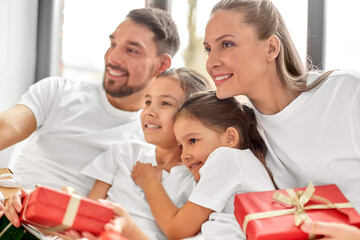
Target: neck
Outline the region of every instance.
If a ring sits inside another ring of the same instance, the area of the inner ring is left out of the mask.
[[[169,148],[165,148],[157,146],[155,152],[156,150],[156,160],[159,167],[164,170],[168,172],[170,172],[171,167],[182,165],[181,158],[181,150],[177,145]]]
[[[113,97],[107,94],[106,95],[108,100],[112,106],[118,109],[125,111],[137,111],[143,108],[146,88],[145,89],[138,92],[125,97]]]
[[[300,93],[293,93],[288,90],[282,83],[280,77],[277,73],[275,68],[274,74],[268,74],[268,77],[264,78],[261,84],[261,88],[257,89],[251,96],[249,95],[248,97],[256,109],[261,113],[267,115],[272,115],[277,113],[283,110],[287,106],[295,99],[299,96]]]

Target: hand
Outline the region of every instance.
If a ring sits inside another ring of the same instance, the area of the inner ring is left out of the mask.
[[[88,232],[84,232],[80,233],[74,230],[69,230],[65,231],[65,233],[66,235],[71,237],[75,239],[83,239],[85,238],[89,240],[100,240],[100,238]]]
[[[27,193],[25,190],[21,189],[9,198],[5,205],[4,212],[9,221],[16,227],[20,227],[19,213],[20,214],[22,210],[22,205],[21,200]]]
[[[114,217],[111,223],[105,224],[104,230],[109,231],[110,231],[118,233],[124,236],[128,235],[136,224],[134,220],[133,220],[128,212],[119,204],[114,203],[106,200],[99,200],[100,202],[113,208],[114,210]]]
[[[134,239],[139,240],[144,239],[148,240],[144,233],[139,229],[135,222],[131,217],[129,213],[119,204],[114,203],[109,201],[100,199],[99,202],[105,205],[112,207],[114,210],[114,216],[112,222],[105,224],[104,229],[106,232],[101,233],[100,237],[92,235],[91,233],[85,232],[79,233],[73,230],[66,231],[66,235],[71,236],[76,239],[80,239],[84,237],[90,240],[114,239],[119,240],[123,240],[122,236],[130,240]]]
[[[4,212],[4,207],[3,203],[0,202],[0,218],[3,216]]]
[[[133,168],[133,172],[132,170],[131,176],[136,184],[140,186],[143,190],[145,188],[147,183],[148,184],[154,181],[160,183],[161,183],[162,173],[162,172],[161,168],[157,166],[153,166],[149,163],[141,163],[139,160]]]
[[[359,240],[360,238],[360,229],[357,228],[353,226],[344,224],[337,223],[321,222],[313,222],[309,223],[305,223],[301,225],[301,229],[305,232],[311,234],[324,235],[324,238],[320,238],[323,240]]]

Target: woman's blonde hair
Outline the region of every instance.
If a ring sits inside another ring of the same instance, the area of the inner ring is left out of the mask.
[[[277,59],[277,71],[284,86],[291,92],[301,92],[311,90],[320,84],[325,77],[321,77],[310,85],[306,87],[306,78],[308,71],[304,65],[293,42],[283,19],[280,13],[270,0],[222,0],[215,5],[210,13],[213,14],[219,10],[225,10],[238,11],[244,14],[244,22],[249,25],[255,27],[259,39],[264,40],[268,38],[272,35],[274,35],[278,37],[280,41],[280,51]]]

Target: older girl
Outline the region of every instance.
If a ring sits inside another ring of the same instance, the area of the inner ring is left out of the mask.
[[[214,6],[205,31],[204,47],[208,54],[207,69],[217,87],[217,96],[221,99],[242,94],[247,96],[255,108],[256,117],[263,136],[271,157],[268,163],[278,187],[283,188],[305,187],[311,180],[315,185],[336,184],[355,207],[360,210],[360,123],[360,74],[349,71],[335,71],[330,74],[323,74],[308,72],[301,60],[288,32],[283,19],[274,5],[268,0],[223,0]],[[345,239],[340,230],[332,233],[326,234],[336,239]],[[322,230],[316,232],[324,234],[326,230]]]
[[[158,172],[162,177],[161,181],[164,185],[167,192],[178,207],[182,206],[187,200],[194,187],[194,182],[191,175],[181,161],[181,150],[177,144],[174,134],[173,124],[175,115],[182,104],[186,99],[194,93],[203,90],[209,89],[208,80],[200,74],[188,68],[180,68],[167,70],[161,74],[151,83],[144,99],[145,105],[141,114],[141,124],[147,143],[137,141],[121,142],[113,145],[106,151],[98,157],[82,171],[82,173],[96,179],[95,183],[89,197],[93,199],[107,199],[113,202],[121,204],[129,213],[132,218],[150,239],[165,239],[165,237],[156,224],[151,212],[143,191],[134,183],[130,175],[133,167],[138,160],[155,165]]]

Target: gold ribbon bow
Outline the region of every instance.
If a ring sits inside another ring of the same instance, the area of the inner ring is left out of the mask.
[[[298,226],[305,222],[310,222],[311,220],[305,211],[312,209],[329,209],[350,208],[354,208],[349,202],[341,203],[332,203],[327,199],[319,196],[313,195],[315,188],[311,182],[308,186],[305,191],[300,191],[296,192],[292,189],[285,189],[289,195],[288,197],[281,193],[276,191],[273,196],[273,199],[281,203],[289,205],[294,206],[294,208],[282,210],[278,210],[270,211],[265,212],[253,213],[246,215],[243,224],[243,231],[246,236],[246,228],[250,220],[254,220],[267,218],[286,215],[294,214],[295,220],[295,225]],[[310,199],[315,199],[323,202],[326,204],[318,204],[307,206],[306,205]]]

